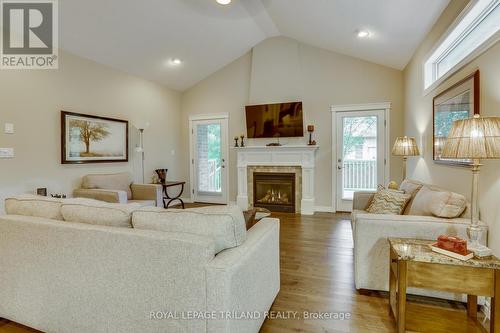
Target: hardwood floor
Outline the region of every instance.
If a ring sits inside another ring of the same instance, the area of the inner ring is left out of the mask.
[[[389,315],[387,294],[375,292],[359,292],[354,288],[353,269],[353,247],[349,216],[345,214],[317,213],[313,216],[303,216],[292,214],[273,214],[281,220],[280,246],[281,250],[281,290],[271,310],[277,316],[294,310],[300,318],[294,319],[267,319],[262,328],[262,333],[301,332],[395,332],[395,322]],[[466,316],[465,306],[460,303],[410,296],[407,315],[407,331],[439,333],[444,332],[486,332],[481,326]],[[319,319],[302,319],[303,311],[309,312],[346,313],[351,316],[349,320]],[[5,320],[0,320],[0,333],[32,333],[36,331]]]
[[[281,254],[281,290],[270,311],[297,311],[299,315],[303,312],[342,312],[351,314],[351,320],[341,320],[267,319],[262,328],[263,333],[280,332],[395,332],[395,322],[389,315],[387,293],[371,292],[359,292],[354,288],[353,265],[353,246],[349,215],[345,214],[317,213],[313,216],[304,216],[289,214],[273,214],[281,220],[280,248]],[[419,332],[484,332],[480,325],[467,317],[464,304],[414,296],[409,298],[407,317],[407,330]]]

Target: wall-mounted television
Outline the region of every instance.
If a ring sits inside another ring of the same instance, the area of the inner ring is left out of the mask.
[[[290,102],[288,103],[283,103],[256,105],[246,106],[246,114],[247,136],[249,138],[298,137],[303,137],[304,135],[302,102]]]

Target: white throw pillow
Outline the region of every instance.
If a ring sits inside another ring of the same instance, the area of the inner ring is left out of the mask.
[[[65,221],[98,225],[118,227],[132,228],[131,220],[133,212],[141,207],[140,204],[135,203],[129,204],[122,204],[108,203],[96,200],[90,199],[76,198],[78,199],[69,199],[64,201],[61,208],[62,215]]]
[[[467,202],[465,196],[453,192],[447,191],[437,187],[428,185],[424,185],[419,191],[413,200],[409,215],[432,216],[447,218],[455,218],[460,216],[465,210],[467,206]]]
[[[32,216],[57,220],[63,220],[61,213],[61,199],[27,194],[11,198],[7,198],[5,201],[5,209],[7,214],[12,215]]]
[[[240,245],[246,240],[246,226],[243,214],[241,210],[238,206],[209,206],[206,207],[182,210],[177,209],[145,208],[138,210],[133,213],[132,223],[134,228],[171,232],[181,232],[194,234],[211,237],[215,242],[215,251],[217,253],[225,249],[235,247]]]

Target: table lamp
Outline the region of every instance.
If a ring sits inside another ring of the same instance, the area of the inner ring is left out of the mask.
[[[406,179],[407,159],[408,156],[416,156],[420,155],[420,153],[414,137],[403,136],[397,138],[393,147],[392,154],[394,156],[403,156],[403,180]]]
[[[479,243],[482,236],[482,230],[479,224],[479,214],[478,199],[480,159],[500,159],[500,117],[482,117],[476,115],[472,118],[455,121],[452,128],[449,133],[447,140],[442,152],[441,157],[449,159],[472,159],[472,175],[471,220],[471,224],[468,228],[468,232],[470,240],[469,249],[473,251],[475,255],[481,257],[488,256],[492,254],[491,250]]]

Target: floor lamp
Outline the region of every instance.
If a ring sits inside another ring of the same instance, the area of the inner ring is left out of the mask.
[[[480,159],[500,159],[500,117],[481,117],[476,114],[473,118],[455,121],[444,146],[441,156],[448,159],[468,159],[472,160],[472,165],[471,169],[472,173],[471,223],[468,228],[468,232],[470,240],[469,248],[474,252],[476,256],[482,257],[491,255],[492,253],[490,249],[479,243],[482,238],[482,229],[479,225],[479,191],[479,183]]]
[[[420,155],[420,153],[414,137],[403,136],[397,138],[393,147],[392,154],[394,156],[403,156],[403,182],[406,178],[407,160],[408,156],[416,156]]]
[[[136,148],[136,152],[141,153],[141,163],[142,169],[141,167],[142,173],[142,182],[144,185],[145,181],[145,174],[144,176],[145,170],[145,158],[144,143],[143,139],[144,133],[144,128],[139,128],[139,144]]]

